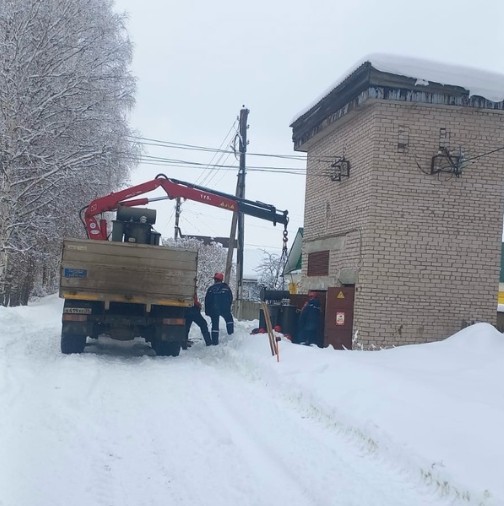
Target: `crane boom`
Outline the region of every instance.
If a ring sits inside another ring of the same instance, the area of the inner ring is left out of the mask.
[[[92,201],[85,209],[83,220],[88,238],[96,240],[107,240],[107,223],[105,219],[97,217],[106,211],[115,211],[121,206],[132,207],[163,199],[173,199],[179,197],[235,212],[239,212],[272,222],[273,224],[280,223],[286,228],[289,220],[287,210],[283,211],[277,210],[275,206],[260,202],[241,198],[194,184],[170,178],[163,174],[158,174],[154,179],[129,188],[100,197]],[[160,187],[167,193],[166,197],[144,198],[133,198],[154,190]]]

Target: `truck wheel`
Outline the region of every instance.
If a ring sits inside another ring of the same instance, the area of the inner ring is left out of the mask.
[[[179,342],[169,342],[156,340],[152,342],[152,346],[154,350],[158,356],[172,356],[177,357],[180,353],[181,346]]]
[[[62,334],[61,339],[61,352],[64,354],[83,353],[86,343],[86,335],[68,334]]]
[[[175,357],[179,356],[181,348],[181,346],[179,342],[171,342],[167,344],[171,345],[170,346],[171,353],[169,354],[174,357]]]

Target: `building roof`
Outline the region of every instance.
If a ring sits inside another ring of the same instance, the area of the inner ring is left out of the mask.
[[[302,253],[302,247],[303,233],[304,229],[300,227],[297,232],[294,240],[289,252],[285,266],[283,271],[282,276],[284,276],[290,273],[301,269]]]
[[[362,103],[370,98],[474,107],[504,110],[504,75],[477,69],[394,55],[374,54],[363,59],[312,103],[295,117],[291,124],[295,148],[303,151],[303,144],[330,123],[349,113]]]

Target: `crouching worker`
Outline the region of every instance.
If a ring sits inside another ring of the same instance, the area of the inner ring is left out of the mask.
[[[221,315],[226,323],[227,334],[230,335],[234,333],[234,322],[231,310],[233,300],[233,296],[230,287],[223,281],[224,277],[223,273],[215,273],[214,278],[214,284],[208,288],[205,298],[205,314],[211,318],[212,329],[211,330],[211,339],[213,345],[218,345],[219,341],[219,322]]]
[[[191,326],[193,322],[197,324],[200,329],[206,345],[208,346],[212,344],[210,334],[208,328],[208,324],[206,320],[201,313],[201,304],[198,299],[196,295],[194,297],[194,305],[186,309],[185,316],[185,322],[186,342],[190,344],[189,337],[189,333]]]

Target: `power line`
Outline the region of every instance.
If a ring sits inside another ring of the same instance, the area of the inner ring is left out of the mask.
[[[138,157],[133,157],[126,153],[118,153],[124,159],[138,161],[140,164],[161,167],[168,167],[184,169],[186,168],[207,169],[213,173],[217,169],[225,172],[236,171],[237,165],[215,164],[210,167],[205,163],[185,160],[173,159],[158,157],[151,155],[145,155]],[[261,173],[283,174],[292,175],[298,175],[305,176],[307,172],[305,167],[291,167],[269,166],[248,166],[246,171]],[[330,178],[332,174],[331,170],[326,170],[319,173],[311,174],[312,177],[319,177]]]
[[[127,152],[118,153],[125,159],[137,160],[142,163],[153,165],[164,165],[180,167],[185,167],[189,166],[197,168],[214,169],[214,168],[223,169],[229,169],[236,170],[236,165],[214,164],[210,168],[207,163],[178,159],[165,158],[151,155],[143,155],[139,157],[132,157]],[[288,167],[266,166],[247,166],[247,170],[269,172],[284,172],[305,175],[307,170],[303,167]]]
[[[215,165],[221,162],[224,163],[226,162],[230,155],[228,154],[224,160],[222,160],[224,154],[220,154],[214,164],[213,162],[217,155],[217,151],[213,156],[208,165],[213,165],[213,170],[198,179],[197,183],[203,185],[208,185],[212,180],[215,176],[217,172]],[[220,150],[224,144],[228,142],[227,140],[231,133],[236,129],[237,120],[236,118],[225,136],[218,149]]]
[[[176,168],[185,168],[189,167],[200,168],[208,168],[215,177],[215,170],[236,170],[237,165],[228,165],[224,163],[216,163],[211,166],[205,163],[147,155],[142,155],[139,160],[135,159],[146,165],[157,165],[170,166]],[[141,137],[130,136],[131,138],[142,139],[154,142],[159,144],[144,144],[165,147],[172,147],[182,149],[192,149],[198,151],[204,151],[217,153],[221,154],[219,161],[225,153],[228,155],[224,161],[235,152],[226,150],[209,148],[187,144],[174,143]],[[253,165],[246,168],[252,172],[266,172],[296,175],[306,175],[306,167],[286,167]],[[504,145],[463,160],[464,164],[483,158],[500,151],[504,150]],[[298,160],[304,160],[312,158],[310,157],[300,157],[293,155],[257,154],[249,153],[249,155]],[[322,171],[321,173],[313,175],[320,177],[331,177],[331,171]],[[328,163],[333,161],[334,157],[324,160],[319,157],[314,157],[319,163]],[[123,153],[125,159],[133,159],[127,154]],[[205,181],[209,181],[214,178],[205,176]],[[235,127],[234,123],[230,131]]]
[[[504,150],[504,146],[501,146],[490,151],[468,158],[464,160],[464,163],[476,160],[492,154],[499,151]]]
[[[145,142],[137,142],[142,145],[148,145],[160,147],[166,147],[176,149],[180,149],[211,152],[219,152],[229,154],[234,154],[233,151],[212,148],[196,145],[166,141],[138,136],[127,136],[138,141],[147,141]],[[259,153],[255,153],[247,152],[249,156],[265,157],[296,160],[303,161],[310,160],[325,163],[334,161],[334,157],[309,155],[290,155]],[[504,150],[504,145],[491,150],[464,160],[465,163],[473,161],[490,155],[499,151]]]
[[[156,139],[137,136],[127,136],[133,139],[137,140],[138,144],[150,146],[189,150],[193,151],[216,152],[234,154],[234,150],[226,150],[219,148],[211,148],[203,146],[165,141]],[[291,155],[277,154],[259,153],[247,152],[248,156],[266,157],[304,161],[311,159],[323,162],[333,162],[334,157],[323,156]]]

